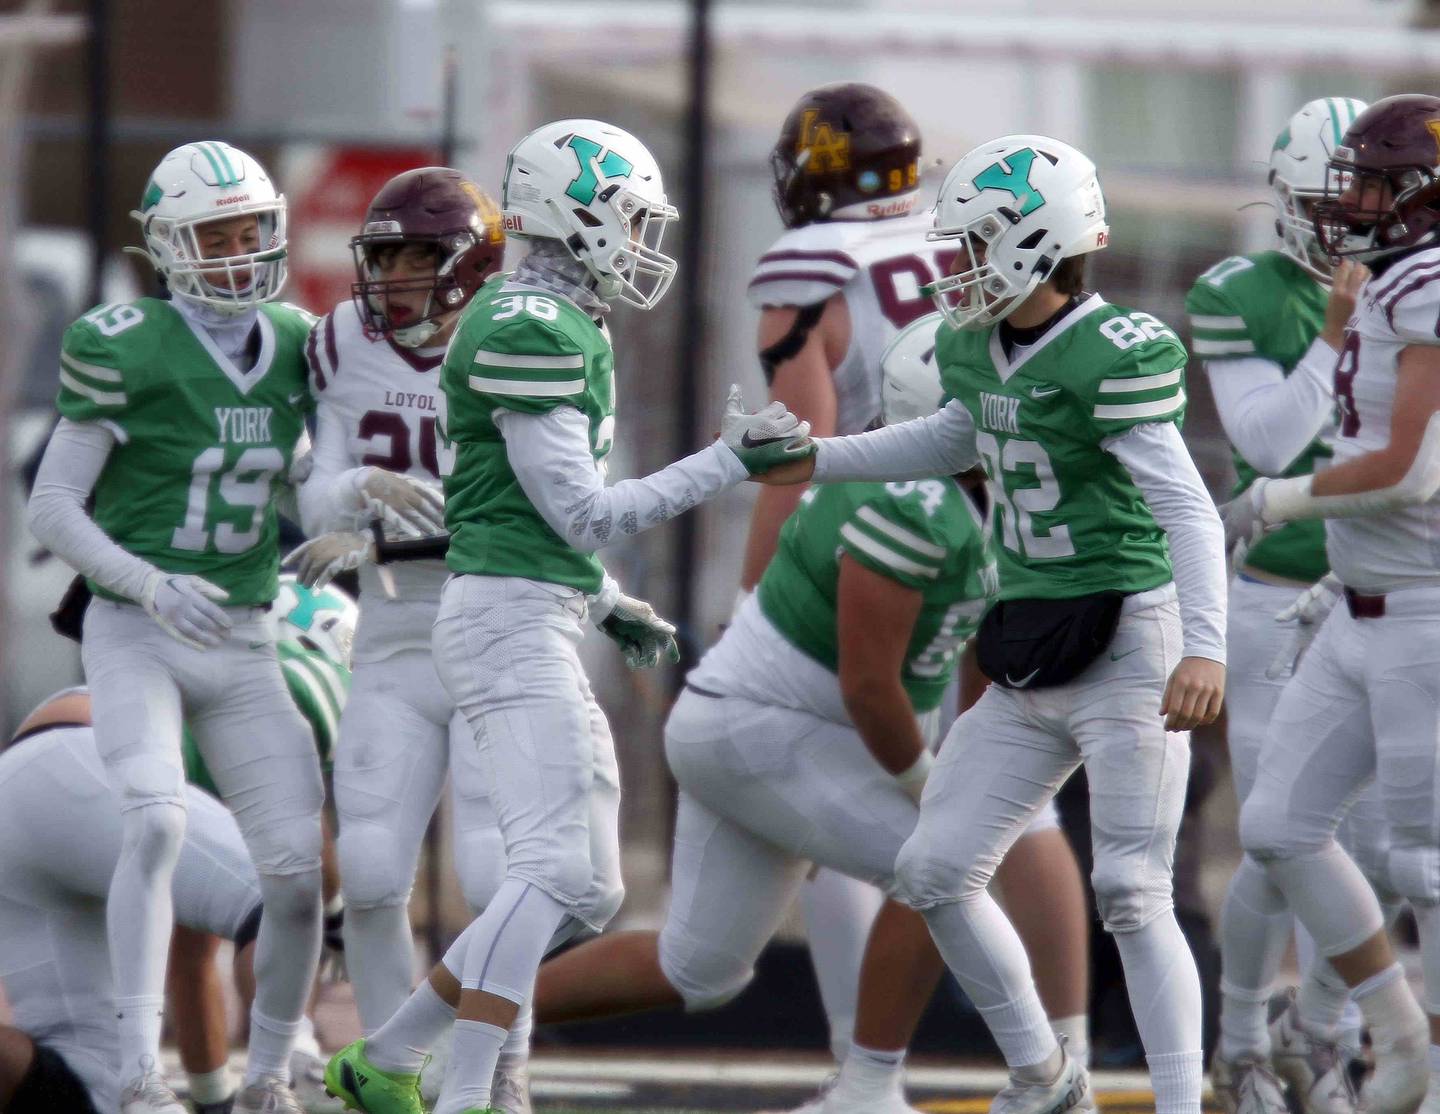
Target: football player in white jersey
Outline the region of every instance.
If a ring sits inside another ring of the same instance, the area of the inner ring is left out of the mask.
[[[881,358],[901,330],[934,311],[923,288],[949,271],[956,254],[952,246],[927,241],[931,214],[919,211],[921,142],[918,127],[903,106],[883,90],[864,83],[836,83],[808,91],[787,114],[771,156],[776,206],[786,230],[759,260],[749,286],[750,302],[762,311],[757,345],[772,397],[809,422],[817,436],[859,433],[878,421],[881,404]],[[1078,865],[1064,834],[1053,824],[1018,852],[1028,871],[1044,871],[1054,886],[1020,888],[1010,906],[1020,921],[1067,941],[1065,949],[1039,948],[1034,952],[1041,995],[1078,1052],[1087,1042],[1083,953],[1088,946],[1088,919],[1081,901],[1054,901],[1055,892],[1082,894]],[[883,895],[874,886],[822,868],[800,889],[811,951],[837,1062],[846,1059],[857,1003],[859,964]],[[804,488],[764,486],[755,502],[736,609],[754,589],[774,554],[781,526],[797,506]]]
[[[354,645],[352,696],[342,717],[335,763],[334,790],[340,825],[338,848],[346,910],[346,953],[363,1029],[370,1033],[392,1014],[413,988],[413,955],[408,908],[420,845],[449,772],[454,805],[457,867],[464,895],[473,908],[484,908],[500,879],[504,857],[473,744],[437,676],[431,656],[430,635],[446,574],[436,431],[436,400],[445,345],[464,306],[502,263],[504,239],[498,206],[475,185],[453,168],[425,167],[397,175],[379,190],[353,243],[356,271],[353,302],[341,302],[315,326],[306,351],[318,406],[312,472],[299,492],[305,530],[317,538],[297,551],[303,579],[314,582],[317,568],[358,564],[364,605]],[[436,536],[430,556],[413,560],[392,565],[358,561],[359,552],[375,546],[367,525],[374,516],[364,489],[379,484],[401,487],[433,515],[424,532]]]
[[[1325,517],[1328,557],[1345,601],[1331,610],[1278,702],[1261,755],[1256,782],[1240,813],[1241,840],[1349,986],[1369,1025],[1376,1070],[1361,1094],[1367,1109],[1384,1114],[1440,1109],[1440,653],[1440,498],[1440,195],[1440,98],[1405,94],[1381,100],[1357,116],[1330,160],[1326,195],[1313,209],[1319,244],[1333,260],[1355,259],[1371,267],[1335,369],[1335,392],[1341,415],[1333,466],[1312,475],[1259,480],[1225,508],[1227,539],[1235,547],[1249,547],[1278,524]],[[1426,1021],[1391,950],[1377,897],[1334,834],[1348,802],[1373,777],[1389,824],[1388,875],[1392,888],[1411,903],[1419,923],[1429,1029],[1427,1097]]]
[[[107,945],[104,901],[122,846],[122,803],[110,788],[91,724],[91,699],[83,688],[55,693],[27,717],[0,756],[0,975],[17,1029],[0,1027],[0,1108],[12,1114],[112,1114],[121,1107],[121,1054],[111,962]],[[175,924],[230,939],[248,959],[261,919],[261,897],[257,877],[235,821],[223,805],[196,787],[184,787],[188,821],[172,881]]]

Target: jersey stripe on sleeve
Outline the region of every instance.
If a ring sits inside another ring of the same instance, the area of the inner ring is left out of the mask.
[[[538,397],[560,397],[584,392],[586,382],[584,374],[585,358],[581,353],[555,354],[517,354],[481,349],[476,352],[473,362],[490,374],[469,374],[468,379],[471,389],[492,394]]]
[[[858,555],[862,555],[880,567],[905,576],[933,580],[939,577],[945,557],[945,550],[885,517],[869,506],[861,506],[852,519],[840,526],[840,538]]]
[[[1099,420],[1115,420],[1152,418],[1164,416],[1180,409],[1187,399],[1181,383],[1183,372],[1178,368],[1170,371],[1146,376],[1103,379],[1098,386],[1094,417]]]
[[[60,380],[65,386],[100,406],[125,406],[128,397],[123,389],[113,389],[123,382],[123,376],[118,370],[78,360],[62,350]]]

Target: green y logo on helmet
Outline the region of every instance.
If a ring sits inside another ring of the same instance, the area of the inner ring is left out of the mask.
[[[147,212],[160,202],[163,196],[163,191],[156,179],[151,179],[142,197],[140,208],[142,212]]]
[[[566,194],[584,206],[594,201],[599,185],[596,173],[595,160],[599,159],[598,166],[599,174],[608,179],[629,177],[634,165],[613,149],[600,158],[603,146],[578,134],[572,136],[567,145],[575,152],[581,173],[566,187]]]
[[[1024,148],[986,168],[973,179],[973,185],[977,190],[998,189],[1009,193],[1018,202],[1020,216],[1026,216],[1045,204],[1045,197],[1029,183],[1029,175],[1038,152],[1031,148]]]
[[[1272,151],[1282,151],[1288,148],[1292,141],[1291,129],[1288,125],[1277,138],[1272,148]]]

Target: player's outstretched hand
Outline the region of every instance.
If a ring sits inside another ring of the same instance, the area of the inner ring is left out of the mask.
[[[1340,262],[1332,272],[1331,290],[1326,306],[1324,323],[1320,336],[1337,353],[1344,345],[1344,331],[1349,320],[1353,316],[1360,291],[1370,274],[1369,269],[1363,264],[1348,259]]]
[[[1259,540],[1270,526],[1262,517],[1263,492],[1268,480],[1261,476],[1234,499],[1221,505],[1219,511],[1224,527],[1225,547],[1230,570],[1232,575],[1242,566],[1249,549]]]
[[[738,385],[732,385],[726,401],[721,428],[721,440],[740,460],[751,477],[767,473],[778,467],[808,460],[816,452],[814,442],[809,439],[810,423],[798,418],[780,402],[775,401],[753,413],[746,411]]]
[[[441,492],[423,480],[373,467],[362,470],[357,486],[368,510],[393,532],[416,537],[425,537],[444,533],[444,502]]]
[[[340,531],[317,536],[301,544],[283,558],[282,565],[295,567],[296,576],[304,586],[317,589],[325,587],[336,574],[355,569],[366,563],[374,563],[376,559],[375,544],[371,536],[356,532]]]
[[[219,646],[227,637],[232,625],[231,619],[218,604],[228,599],[229,593],[201,577],[192,575],[170,574],[157,570],[149,575],[142,589],[141,602],[144,609],[166,633],[188,646],[201,650]]]
[[[1335,573],[1330,573],[1298,595],[1292,603],[1274,616],[1277,623],[1295,623],[1290,641],[1277,654],[1265,671],[1267,679],[1275,680],[1291,675],[1297,667],[1300,659],[1308,648],[1320,626],[1334,607],[1342,594],[1343,586]]]
[[[1169,678],[1162,700],[1160,714],[1165,716],[1165,730],[1170,731],[1187,731],[1214,722],[1222,709],[1225,683],[1225,667],[1220,663],[1202,657],[1184,657]]]
[[[657,667],[663,658],[673,664],[681,659],[675,636],[676,628],[660,617],[648,602],[624,595],[616,582],[607,577],[601,590],[589,599],[591,621],[622,649],[627,667],[633,670]]]

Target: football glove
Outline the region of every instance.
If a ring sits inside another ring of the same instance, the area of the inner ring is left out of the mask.
[[[1303,592],[1288,606],[1275,615],[1275,622],[1295,624],[1291,640],[1275,657],[1265,671],[1267,679],[1275,680],[1293,674],[1321,625],[1337,603],[1343,591],[1343,586],[1334,573],[1330,573]]]
[[[1269,479],[1262,477],[1257,479],[1237,497],[1219,507],[1225,534],[1225,547],[1232,576],[1243,564],[1249,549],[1257,543],[1267,530],[1273,528],[1276,524],[1266,522],[1263,516],[1264,499],[1263,493]]]
[[[797,418],[780,401],[774,401],[755,413],[746,412],[738,385],[732,385],[726,401],[721,427],[721,440],[740,460],[750,475],[757,475],[779,465],[811,456],[817,451],[814,442],[809,439],[810,423]]]
[[[228,636],[232,623],[230,618],[218,604],[229,598],[229,593],[201,577],[192,575],[169,574],[157,569],[149,574],[142,588],[140,601],[144,609],[166,633],[187,646],[202,650],[219,646]]]
[[[366,513],[378,519],[392,532],[407,536],[421,537],[444,533],[444,500],[440,491],[424,481],[407,475],[386,471],[372,466],[360,469],[355,485]]]
[[[657,667],[663,657],[674,665],[681,659],[675,636],[676,628],[659,616],[648,602],[623,595],[616,582],[607,578],[600,592],[589,598],[590,617],[594,625],[620,646],[628,669],[636,670]]]
[[[324,587],[338,573],[353,570],[366,563],[374,563],[376,559],[375,542],[371,535],[356,532],[341,531],[316,536],[287,553],[282,562],[286,566],[294,565],[297,578],[307,587],[318,589]]]

